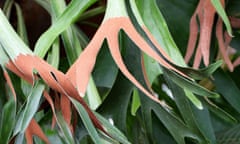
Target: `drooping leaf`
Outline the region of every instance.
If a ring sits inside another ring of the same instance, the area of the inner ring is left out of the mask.
[[[163,16],[159,10],[155,0],[146,1],[142,0],[138,0],[136,1],[138,8],[138,9],[142,16],[142,18],[146,26],[148,27],[150,31],[162,47],[169,55],[172,59],[173,61],[182,66],[185,66],[185,63],[182,57],[180,52],[177,47],[170,33],[166,22]]]
[[[28,45],[29,41],[28,43],[28,38],[25,24],[23,15],[22,11],[20,7],[16,2],[15,4],[16,10],[18,22],[17,25],[17,31],[19,35],[26,44]]]
[[[221,118],[225,121],[231,123],[237,123],[237,119],[232,115],[224,110],[220,107],[215,104],[208,99],[206,98],[204,103],[207,107],[209,110],[210,111],[217,115],[217,116]]]
[[[92,139],[96,144],[101,143],[101,140],[96,130],[96,129],[93,124],[88,114],[84,108],[80,103],[73,99],[71,99],[72,102],[76,109],[77,109],[78,113],[80,116],[84,124],[84,125],[88,131],[88,133],[91,137]]]
[[[223,6],[222,5],[220,0],[211,0],[212,3],[218,13],[222,19],[227,29],[229,35],[232,36],[232,29],[228,18]]]
[[[5,13],[7,18],[9,19],[10,17],[11,11],[14,1],[12,0],[6,0],[3,7],[3,12]]]
[[[164,68],[165,69],[163,69],[166,75],[168,75],[169,78],[170,76],[172,80],[176,83],[183,88],[185,88],[196,94],[197,94],[201,96],[205,96],[215,98],[216,98],[220,96],[216,93],[212,92],[201,86],[195,82],[191,81],[180,76],[176,74],[176,73]]]
[[[126,144],[130,144],[130,143],[121,131],[120,131],[108,121],[103,117],[99,114],[97,113],[95,113],[100,122],[101,122],[110,136],[114,139],[121,143]]]
[[[10,98],[8,102],[5,104],[2,110],[1,116],[0,127],[0,135],[1,143],[6,144],[8,144],[12,133],[14,129],[15,122],[16,110],[16,101],[12,98],[14,97]]]
[[[64,119],[61,113],[62,112],[56,112],[58,126],[60,127],[61,131],[63,134],[62,136],[64,137],[64,141],[67,143],[71,144],[75,144],[75,142],[72,134],[70,129],[68,125]]]
[[[36,112],[39,107],[40,101],[42,94],[43,91],[45,86],[39,81],[40,82],[35,83],[35,85],[33,87],[31,92],[27,98],[26,105],[18,115],[18,118],[16,124],[15,131],[14,129],[14,134],[16,134],[20,132],[23,133],[26,129]]]

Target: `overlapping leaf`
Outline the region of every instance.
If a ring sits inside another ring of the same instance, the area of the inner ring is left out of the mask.
[[[34,55],[22,41],[18,37],[11,28],[4,18],[2,14],[0,15],[3,20],[0,25],[6,27],[6,29],[0,29],[0,40],[1,48],[0,52],[3,56],[1,64],[25,80],[32,84],[37,80],[43,80],[51,89],[56,94],[51,97],[58,97],[56,93],[61,93],[61,101],[53,101],[49,95],[44,95],[51,107],[55,118],[62,130],[69,143],[75,143],[71,134],[71,113],[72,109],[70,99],[75,107],[78,111],[81,118],[90,135],[95,143],[100,143],[101,139],[98,135],[96,128],[103,132],[107,137],[115,139],[123,143],[129,143],[126,138],[104,120],[93,113],[82,98],[88,90],[88,83],[93,81],[90,77],[96,62],[97,56],[105,39],[109,46],[110,53],[113,59],[121,71],[135,86],[141,90],[140,96],[142,116],[146,131],[150,141],[154,141],[153,134],[156,134],[155,130],[152,125],[152,118],[155,114],[157,118],[155,122],[159,120],[178,143],[185,143],[186,138],[194,139],[202,143],[208,141],[215,142],[212,129],[207,131],[206,126],[211,127],[208,110],[200,112],[190,107],[191,104],[187,103],[188,108],[182,110],[180,102],[178,98],[178,107],[181,111],[182,119],[170,111],[166,105],[156,98],[151,89],[151,85],[148,81],[144,64],[139,62],[143,62],[142,55],[138,48],[152,58],[161,65],[165,75],[183,88],[202,96],[217,97],[218,95],[198,85],[192,78],[201,79],[209,76],[219,67],[220,62],[209,66],[208,68],[199,71],[185,67],[180,67],[174,63],[175,59],[182,61],[180,53],[173,61],[168,55],[162,47],[161,47],[141,20],[141,17],[134,5],[135,1],[130,1],[133,13],[129,14],[129,10],[125,7],[129,4],[122,0],[117,1],[111,0],[107,1],[107,10],[103,21],[93,38],[77,60],[77,55],[80,50],[80,44],[77,39],[77,34],[72,29],[62,34],[62,37],[70,65],[76,60],[66,74],[64,74],[56,69],[59,62],[54,60],[54,55],[59,56],[59,43],[56,39],[57,52],[52,48],[53,55],[50,54],[49,48],[57,37],[70,26],[85,9],[96,1],[90,0],[81,1],[73,0],[60,16],[59,8],[55,7],[55,15],[59,12],[59,16],[51,27],[42,36],[38,41],[35,48],[35,54],[39,55],[43,58],[48,52],[48,59],[51,64],[54,64],[55,68],[47,63],[42,59]],[[33,134],[36,134],[46,142],[47,141],[36,122],[32,119],[37,110],[38,105],[36,103],[35,108],[27,118],[26,124],[21,128],[17,132],[26,130],[26,138],[29,143],[32,142],[31,138]],[[120,115],[123,121],[116,123],[120,128],[126,132],[126,119],[127,109],[132,90],[132,87],[126,87],[126,99],[117,101],[121,104],[124,103],[124,112]],[[161,38],[165,43],[164,47],[168,47],[168,51],[173,48],[178,51],[166,27],[164,27],[161,36],[166,37],[166,41]],[[43,85],[36,85],[36,87],[42,87],[39,91],[35,89],[33,93],[38,92],[38,99],[35,101],[29,97],[23,112],[26,113],[33,102],[39,103],[39,102],[43,89]],[[112,99],[120,84],[118,82],[123,79],[122,75],[117,81],[106,100]],[[151,1],[150,6],[154,8],[155,12],[153,16],[157,16],[161,18],[161,25],[165,24],[163,19],[156,7],[155,2]],[[55,113],[55,105],[58,109],[58,103],[64,117]],[[191,120],[188,120],[184,112],[190,112],[192,115]],[[200,124],[203,117],[207,117],[207,122]],[[6,39],[1,33],[7,34],[12,39]],[[53,1],[52,6],[60,6],[55,3],[60,1]],[[182,91],[182,95],[185,102],[188,102]],[[128,16],[134,14],[135,19]],[[156,62],[152,67],[158,66]],[[20,133],[17,137],[22,138]],[[122,30],[125,36],[121,35]],[[154,78],[150,78],[152,83]],[[112,86],[108,82],[108,87]],[[107,111],[108,107],[102,111]],[[36,132],[32,129],[36,127]],[[28,65],[24,64],[27,60]],[[78,50],[74,51],[76,46]],[[160,71],[153,76],[155,77]],[[117,116],[114,117],[116,122]],[[192,96],[190,99],[194,101]],[[123,55],[128,57],[121,57]],[[205,57],[205,64],[207,62]],[[180,64],[182,66],[186,64]]]

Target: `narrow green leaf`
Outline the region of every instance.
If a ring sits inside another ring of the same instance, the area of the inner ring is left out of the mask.
[[[61,136],[65,137],[64,138],[63,140],[68,144],[75,144],[75,142],[70,129],[68,126],[68,125],[64,119],[61,113],[62,112],[57,111],[56,113],[57,119],[56,118],[57,123],[61,130],[62,134]]]
[[[99,15],[104,13],[106,8],[105,6],[100,6],[89,10],[82,14],[80,18],[79,17],[79,21],[82,21],[91,17]]]
[[[101,122],[108,133],[112,138],[123,144],[130,144],[130,143],[121,131],[120,131],[107,120],[99,114],[97,113],[95,113],[95,114],[100,122]]]
[[[38,40],[36,44],[34,49],[34,53],[42,58],[43,57],[45,56],[51,45],[56,38],[61,33],[73,23],[79,16],[85,10],[95,2],[97,0],[80,0],[82,1],[77,0],[73,0],[64,11],[57,19],[55,23],[44,33],[41,36]]]
[[[79,54],[82,50],[80,42],[78,39],[77,34],[78,31],[74,31],[75,28],[73,26],[69,26],[66,30],[61,33],[61,37],[63,41],[64,46],[68,60],[69,64],[72,65],[78,57]],[[96,109],[101,103],[101,100],[92,77],[91,76],[87,89],[87,99],[88,97],[89,104],[92,109]],[[50,13],[55,21],[56,21],[55,19],[59,17],[63,13],[66,8],[66,5],[64,0],[51,0],[50,3],[52,7],[52,12]],[[53,60],[55,60],[54,58]]]
[[[229,123],[237,123],[237,121],[232,114],[227,112],[218,106],[213,103],[208,99],[205,99],[207,100],[203,103],[208,107],[209,110],[225,121]]]
[[[11,12],[14,0],[7,0],[4,2],[3,11],[6,15],[6,16],[9,20]]]
[[[169,77],[170,77],[170,79],[181,87],[185,89],[187,89],[194,93],[199,95],[202,96],[210,97],[215,98],[219,97],[220,96],[216,93],[210,91],[196,83],[197,82],[191,81],[189,80],[181,76],[180,76],[174,72],[165,68],[163,68],[164,73]]]
[[[53,67],[58,68],[60,59],[60,42],[59,38],[56,38],[53,43],[51,49],[48,53],[47,60],[47,62],[53,66]],[[57,16],[54,12],[52,8],[51,10],[51,8],[58,5],[54,4],[50,4],[52,3],[49,3],[53,1],[41,0],[35,0],[38,4],[42,6],[50,15],[51,13],[52,23],[54,23],[57,17]]]
[[[212,3],[218,13],[222,19],[227,29],[228,34],[231,36],[232,36],[232,32],[231,25],[228,18],[226,13],[222,5],[220,0],[211,0]]]
[[[94,143],[99,144],[101,144],[101,140],[97,132],[97,131],[94,126],[88,114],[84,108],[80,103],[75,100],[71,98],[72,99],[70,99],[72,103],[73,103],[79,114],[89,134],[94,142]]]
[[[17,3],[14,3],[16,8],[17,18],[18,22],[17,23],[17,31],[22,40],[28,45],[29,41],[28,43],[28,40],[27,32],[25,24],[24,19],[21,8],[20,7]]]
[[[80,29],[76,26],[74,24],[72,27],[74,32],[76,32],[77,39],[78,39],[80,43],[82,48],[86,47],[89,42],[88,36]],[[78,49],[77,48],[78,52],[76,53],[80,54],[82,50]]]
[[[184,91],[187,97],[197,108],[201,110],[202,108],[203,110],[203,106],[200,100],[188,89],[184,89]]]
[[[27,98],[26,106],[21,110],[23,111],[19,113],[16,125],[14,132],[14,134],[17,134],[19,132],[24,132],[27,127],[35,114],[36,113],[40,103],[40,101],[45,85],[38,81],[38,83],[37,81],[33,87],[31,92]]]
[[[56,38],[52,45],[51,49],[52,50],[48,52],[47,62],[55,68],[57,69],[59,65],[60,59],[60,45],[59,38]]]
[[[81,46],[77,38],[76,39],[76,35],[71,26],[69,26],[66,30],[62,32],[61,37],[63,41],[64,46],[67,56],[68,60],[70,64],[73,64],[75,60],[76,60],[78,56],[77,49],[80,49],[81,51]],[[50,3],[52,7],[52,12],[51,14],[54,19],[58,18],[63,12],[66,9],[66,5],[64,0],[52,0]]]
[[[0,139],[2,144],[8,144],[9,142],[10,137],[14,128],[15,123],[16,109],[16,103],[14,99],[13,100],[13,96],[4,106],[2,110],[0,128]]]
[[[33,0],[40,5],[49,13],[51,13],[51,6],[49,1],[47,0]]]
[[[209,65],[209,66],[202,69],[197,70],[192,68],[188,68],[176,66],[175,67],[192,78],[196,80],[201,80],[205,78],[210,77],[213,73],[214,72],[222,65],[222,60],[220,60],[216,62]]]

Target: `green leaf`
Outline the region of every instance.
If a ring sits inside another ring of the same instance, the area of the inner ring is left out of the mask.
[[[12,60],[16,58],[19,54],[29,54],[33,53],[31,51],[26,45],[20,38],[14,30],[13,28],[6,18],[1,9],[0,10],[0,27],[5,27],[1,29],[0,30],[0,43],[7,54]]]
[[[56,38],[60,34],[70,26],[79,16],[80,15],[92,4],[97,0],[80,0],[82,1],[77,0],[73,0],[64,11],[56,20],[54,24],[44,33],[41,36],[38,40],[36,44],[34,49],[34,53],[42,58],[45,56],[51,45]]]
[[[141,104],[142,119],[144,126],[143,124],[144,129],[146,132],[148,137],[149,143],[154,143],[155,141],[153,137],[153,129],[154,125],[152,125],[152,119],[153,113],[156,114],[157,118],[159,119],[169,132],[176,141],[180,144],[184,144],[184,141],[185,137],[198,138],[197,134],[186,126],[180,119],[180,118],[175,115],[171,113],[172,112],[158,103],[154,102],[141,92],[139,92]],[[122,48],[126,48],[124,55],[124,60],[128,69],[142,85],[146,86],[143,74],[139,69],[141,69],[141,54],[134,43],[133,44],[129,38],[125,38],[123,42]]]
[[[142,0],[138,0],[137,3],[138,9],[141,15],[145,25],[147,26],[150,31],[162,47],[169,55],[173,60],[173,61],[182,66],[186,66],[186,65],[178,48],[173,40],[173,39],[169,31],[167,24],[157,5],[155,0],[147,0],[149,1]]]
[[[17,18],[18,22],[17,25],[17,31],[22,40],[28,45],[29,42],[28,41],[27,31],[26,28],[23,15],[22,11],[20,7],[17,3],[14,3],[16,8]]]
[[[56,113],[57,119],[56,118],[57,123],[61,130],[62,134],[61,136],[62,136],[65,138],[63,139],[66,143],[71,144],[75,144],[74,139],[72,135],[71,131],[68,125],[64,119],[61,113],[62,112],[57,111]]]
[[[143,121],[144,119],[145,127],[146,129],[149,134],[152,134],[152,130],[154,126],[153,124],[152,126],[152,112],[154,112],[154,113],[167,129],[177,142],[178,144],[182,144],[186,143],[184,141],[185,137],[189,137],[191,138],[200,140],[199,136],[193,131],[186,126],[180,119],[169,112],[165,108],[158,104],[152,101],[144,95],[142,94],[140,94],[141,103],[142,107]]]
[[[193,94],[191,90],[188,89],[184,89],[185,94],[188,99],[199,109],[202,110],[203,108],[203,106],[200,100]]]
[[[240,113],[240,107],[239,102],[240,104],[240,100],[239,93],[240,95],[240,90],[236,85],[232,79],[224,72],[221,70],[217,70],[219,71],[215,72],[214,77],[215,80],[214,83],[216,87],[216,89],[231,105],[234,108]]]
[[[9,20],[11,12],[14,0],[7,0],[4,2],[3,11],[6,15],[6,16]]]
[[[97,109],[102,102],[100,97],[98,93],[98,91],[94,82],[93,78],[91,77],[90,77],[88,86],[87,87],[87,91],[86,89],[87,94],[87,98],[89,103],[90,108],[94,110]]]
[[[104,127],[110,136],[114,139],[123,144],[130,144],[130,143],[121,131],[120,131],[108,121],[103,117],[99,114],[97,113],[95,113],[95,114],[100,122],[101,122]]]
[[[231,25],[228,18],[226,13],[222,5],[220,0],[211,0],[212,3],[218,13],[222,19],[226,27],[227,31],[230,36],[232,36],[232,30]]]
[[[214,132],[213,126],[212,126],[210,114],[207,108],[205,106],[204,109],[200,110],[195,107],[192,104],[193,116],[195,121],[202,135],[204,136],[207,143],[216,144],[216,138]]]
[[[75,100],[71,98],[70,101],[71,99],[71,101],[74,105],[78,112],[78,113],[80,116],[89,134],[94,142],[94,143],[99,144],[101,143],[101,140],[91,120],[88,114],[84,108],[80,103]]]
[[[162,74],[162,73],[161,69],[156,61],[152,58],[145,54],[143,54],[143,56],[144,64],[147,76],[150,84],[154,83],[153,82],[156,78],[158,76],[161,74]]]
[[[134,88],[132,101],[131,110],[131,114],[134,116],[136,116],[136,113],[138,109],[139,109],[141,105],[139,95],[137,90],[135,89]]]
[[[95,81],[97,86],[101,87],[105,87],[110,88],[112,87],[116,79],[117,73],[118,73],[118,69],[109,51],[108,44],[107,46],[106,40],[103,44],[97,57],[95,67],[93,71],[93,77]]]
[[[217,62],[211,64],[207,67],[197,70],[192,68],[179,67],[177,66],[178,67],[174,66],[178,69],[192,78],[196,80],[201,80],[205,78],[210,77],[222,64],[223,63],[222,60],[218,60]]]
[[[198,2],[198,0],[177,1],[177,0],[170,1],[168,0],[152,0],[148,4],[148,1],[140,0],[136,0],[137,5],[140,12],[142,16],[144,22],[153,35],[166,52],[170,51],[171,52],[169,53],[170,57],[177,58],[177,57],[182,58],[181,54],[179,55],[178,49],[175,48],[177,44],[177,46],[182,53],[185,49],[186,49],[188,41],[189,29],[189,22]],[[178,59],[174,60],[174,62],[180,65],[184,61],[180,59]],[[173,41],[170,40],[172,39],[165,39],[166,38],[171,38],[168,36],[172,36]],[[159,10],[156,9],[154,5],[155,3]],[[165,20],[163,21],[162,21],[161,16],[162,15]],[[155,17],[150,20],[149,17]],[[150,5],[153,7],[146,7]],[[171,35],[167,32],[169,30]],[[158,19],[161,19],[159,21],[158,23]],[[153,9],[153,12],[150,11]],[[167,42],[162,42],[162,41],[166,41]],[[175,52],[177,56],[175,56]],[[169,50],[166,49],[169,48]],[[186,64],[182,65],[183,66]]]
[[[59,38],[56,38],[52,45],[51,51],[48,52],[47,62],[55,68],[57,69],[59,65],[60,59],[60,45]]]
[[[202,96],[210,97],[215,98],[219,97],[220,96],[216,93],[212,92],[201,86],[195,82],[187,79],[181,76],[180,76],[174,72],[165,68],[163,68],[164,73],[169,77],[170,77],[170,79],[181,87],[185,89],[187,89],[194,93],[199,95]]]
[[[166,75],[165,78],[169,86],[172,91],[174,98],[182,116],[187,126],[191,128],[194,132],[199,134],[200,136],[202,135],[206,138],[203,138],[199,139],[201,144],[202,143],[205,142],[205,143],[209,141],[214,144],[216,141],[211,123],[210,116],[208,111],[205,106],[200,110],[196,108],[196,107],[192,105],[185,95],[185,92],[171,80],[171,78]]]
[[[153,7],[154,7],[156,15],[155,19],[157,18],[162,20],[161,23],[159,21],[158,25],[162,25],[159,28],[161,31],[154,30],[153,28],[158,26],[157,25],[156,23],[150,24],[152,25],[148,27],[151,29],[149,30],[153,29],[154,33],[159,32],[153,36],[156,36],[159,43],[165,47],[166,52],[171,56],[171,54],[169,51],[173,51],[174,49],[177,50],[172,53],[172,57],[176,63],[180,65],[185,66],[185,64],[183,58],[182,59],[181,55],[178,57],[174,56],[179,52],[175,44],[172,39],[165,22],[160,12],[153,1],[149,2],[149,3],[144,3],[143,1],[139,1],[141,8],[138,9],[143,9],[142,7],[146,6],[147,5]],[[217,63],[212,65],[208,68],[202,69],[201,71],[195,70],[191,68],[183,67],[181,67],[177,65],[171,63],[172,66],[193,78],[200,79],[204,78],[208,76],[214,71],[216,70],[216,69],[220,64],[220,62],[215,62]],[[193,92],[189,89],[184,91],[188,92],[186,94],[198,108],[202,108],[201,103],[191,92]],[[138,28],[138,30],[146,40],[152,47],[152,48],[156,50],[161,57],[162,55],[162,54],[158,52],[157,48],[153,44],[147,37],[145,33],[141,30],[138,25],[134,25]],[[149,12],[150,13],[145,13],[145,10],[143,13],[147,15],[144,17],[148,18],[152,16],[153,15]],[[163,41],[164,42],[170,45],[164,45]],[[166,47],[170,47],[169,50],[166,50]],[[165,29],[165,32],[163,32],[163,29]],[[163,38],[159,37],[159,35],[163,37]],[[194,85],[198,87],[198,85],[196,84]],[[153,5],[150,5],[148,4],[150,3]],[[154,21],[154,19],[152,18],[153,20],[150,21]],[[148,20],[146,23],[148,23],[149,19]],[[150,11],[153,9],[149,9]],[[135,19],[134,23],[136,21]],[[208,91],[208,92],[212,93],[209,91]]]
[[[51,6],[49,1],[47,0],[33,0],[42,7],[49,13],[51,13]]]
[[[81,46],[77,38],[76,34],[73,30],[71,26],[69,26],[66,30],[62,32],[61,37],[63,41],[64,46],[67,56],[68,60],[70,64],[73,64],[74,62],[77,58],[79,54],[80,53],[76,53],[82,50]],[[52,14],[51,12],[52,17],[56,17],[54,19],[58,18],[63,12],[66,8],[66,5],[64,0],[54,0],[50,2],[50,3],[52,7]]]
[[[204,100],[204,104],[208,107],[209,110],[225,121],[229,123],[237,123],[237,121],[235,117],[230,113],[227,112],[218,106],[216,105],[208,99],[205,101]]]
[[[9,61],[9,57],[8,56],[4,50],[4,49],[0,43],[0,64],[3,68],[5,64]]]
[[[154,0],[147,1],[143,1],[139,0],[139,9],[145,11],[142,11],[143,19],[145,16],[146,20],[144,22],[146,23],[149,29],[153,34],[156,38],[160,45],[167,53],[175,63],[174,64],[170,62],[169,62],[172,66],[191,77],[195,79],[202,79],[208,77],[220,66],[222,62],[218,61],[215,63],[206,68],[200,70],[196,70],[191,68],[186,67],[186,65],[182,56],[173,40],[169,31],[166,23]],[[141,29],[142,28],[138,28],[139,31],[142,35],[152,47],[154,49],[158,52],[156,46],[152,44],[152,43],[146,35]],[[162,56],[161,52],[158,54]],[[147,7],[151,7],[152,8],[147,8]],[[144,10],[147,9],[148,11]],[[185,67],[180,67],[183,66]]]
[[[0,129],[0,135],[1,143],[4,144],[8,144],[9,142],[10,137],[14,128],[15,123],[16,109],[16,103],[14,99],[13,100],[13,96],[4,106],[2,110],[1,116],[2,120],[1,118]]]
[[[124,77],[122,73],[119,73],[115,82],[110,92],[107,96],[102,105],[99,107],[98,112],[100,113],[107,118],[112,119],[113,123],[121,130],[126,132],[127,124],[126,125],[127,113],[128,107],[133,89],[133,85],[129,82],[129,80]],[[121,108],[118,107],[121,106]]]
[[[18,115],[18,117],[16,125],[14,132],[14,134],[21,133],[23,133],[26,129],[33,117],[37,111],[40,103],[40,98],[41,100],[42,93],[45,87],[46,86],[39,81],[38,82],[37,81],[33,87],[31,92],[27,98],[26,105]]]
[[[66,30],[61,33],[61,37],[63,42],[67,57],[70,65],[72,65],[78,57],[79,54],[82,50],[80,43],[79,39],[78,41],[77,33],[80,31],[73,31],[77,28],[72,26],[69,25],[69,26]],[[95,109],[100,105],[101,101],[100,97],[97,90],[94,82],[92,78],[90,78],[89,83],[87,89],[87,96],[89,103],[90,107],[93,109]],[[66,5],[64,0],[52,0],[50,3],[52,7],[52,12],[51,14],[54,20],[54,22],[56,18],[60,17],[66,8]],[[78,35],[80,35],[79,33]]]

